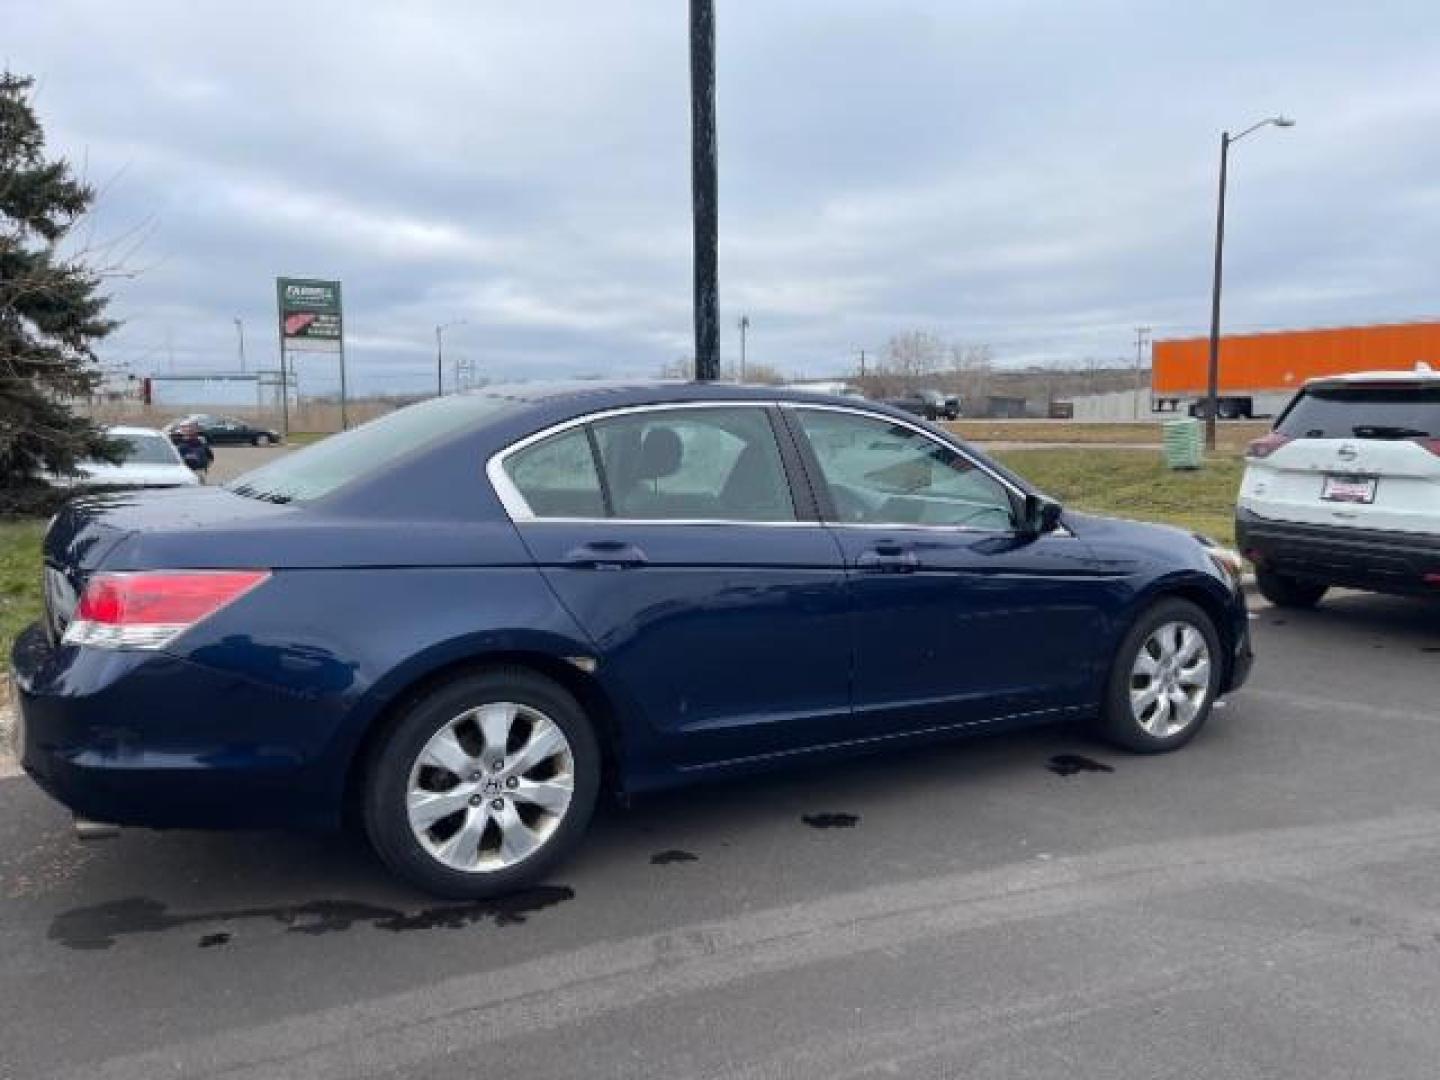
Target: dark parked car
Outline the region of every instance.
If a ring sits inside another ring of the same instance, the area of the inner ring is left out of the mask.
[[[939,391],[923,390],[910,394],[885,400],[885,404],[925,418],[929,420],[957,420],[961,414],[961,403],[959,397],[942,395]]]
[[[279,433],[273,430],[254,426],[244,421],[231,417],[218,417],[202,414],[197,414],[172,422],[165,430],[172,433],[183,425],[194,425],[210,445],[240,445],[263,446],[278,444],[282,441]]]
[[[44,539],[46,613],[14,645],[23,767],[84,819],[149,827],[337,826],[352,809],[386,864],[422,888],[458,898],[491,895],[533,880],[579,841],[601,788],[626,795],[798,761],[838,756],[987,729],[1078,719],[1139,753],[1176,749],[1200,731],[1216,698],[1243,682],[1252,656],[1236,556],[1181,530],[1067,512],[1001,466],[959,442],[882,406],[788,390],[700,384],[574,385],[497,387],[421,403],[281,458],[223,487],[82,501],[58,515]]]

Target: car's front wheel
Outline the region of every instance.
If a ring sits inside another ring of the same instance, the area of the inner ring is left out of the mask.
[[[1262,596],[1271,603],[1279,607],[1308,608],[1317,605],[1329,589],[1325,583],[1302,580],[1257,567],[1256,574],[1256,585]]]
[[[1208,717],[1221,685],[1223,657],[1219,637],[1211,618],[1200,608],[1186,600],[1168,599],[1156,603],[1139,618],[1124,639],[1113,664],[1102,709],[1101,732],[1113,742],[1138,753],[1157,753],[1179,748],[1196,735]]]
[[[253,445],[257,447],[265,447],[270,445],[272,440],[268,434],[261,433],[253,438]]]
[[[379,856],[395,873],[430,893],[457,899],[482,899],[532,884],[579,841],[591,816],[599,785],[600,755],[594,733],[578,703],[563,687],[526,669],[499,668],[454,679],[409,706],[375,749],[368,764],[364,806],[366,830]]]

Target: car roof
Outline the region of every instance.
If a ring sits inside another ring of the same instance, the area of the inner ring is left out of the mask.
[[[104,432],[110,436],[152,436],[162,438],[167,438],[162,431],[153,428],[134,426],[117,425],[107,427]]]
[[[1379,383],[1388,385],[1407,384],[1419,387],[1440,385],[1440,371],[1433,370],[1427,365],[1418,365],[1411,370],[1382,370],[1350,373],[1312,378],[1304,383],[1305,389],[1334,388]]]
[[[829,403],[855,407],[855,397],[796,387],[748,384],[718,381],[652,380],[617,381],[583,380],[555,380],[491,385],[464,393],[509,399],[527,405],[557,405],[563,403],[586,405],[601,403],[622,407],[626,405],[678,401],[741,401],[748,400]]]

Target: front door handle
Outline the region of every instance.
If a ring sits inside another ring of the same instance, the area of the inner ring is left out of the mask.
[[[593,569],[618,569],[642,566],[649,561],[641,549],[632,543],[616,540],[601,540],[584,543],[566,553],[563,560],[565,565]]]
[[[856,560],[857,569],[872,572],[907,573],[915,571],[920,565],[919,560],[911,549],[901,544],[882,542],[859,554]]]

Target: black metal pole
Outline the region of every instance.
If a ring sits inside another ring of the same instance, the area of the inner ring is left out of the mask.
[[[713,0],[690,0],[690,42],[694,269],[695,378],[703,382],[719,378],[718,243],[718,206],[715,119],[715,49]]]
[[[1222,288],[1225,208],[1228,150],[1231,141],[1228,132],[1222,132],[1221,145],[1212,295],[1212,304],[1209,346],[1207,395],[1205,410],[1205,439],[1207,451],[1216,449],[1218,400],[1221,296]]]

